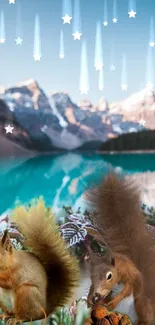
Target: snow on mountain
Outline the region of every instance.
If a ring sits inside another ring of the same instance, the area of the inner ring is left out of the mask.
[[[142,109],[140,108],[147,109],[155,109],[155,96],[154,91],[153,91],[149,89],[145,88],[140,91],[129,96],[129,97],[122,101],[114,103],[111,104],[110,107],[112,113],[115,111],[119,110],[119,111],[123,110],[128,111],[134,111],[137,109]]]
[[[67,127],[68,125],[68,124],[59,112],[55,105],[55,103],[52,97],[51,97],[49,101],[50,105],[51,103],[51,108],[52,110],[54,115],[57,116],[57,117],[59,121],[60,126],[63,128]]]
[[[33,85],[31,84],[36,84],[36,81],[33,79],[27,79],[29,80],[22,81],[17,84],[19,87]]]
[[[52,108],[50,106],[48,97],[47,97],[42,89],[41,89],[36,81],[32,79],[22,82],[18,83],[15,87],[5,88],[5,89],[2,95],[0,92],[0,96],[3,100],[3,98],[7,101],[13,102],[13,104],[16,100],[16,106],[21,105],[29,107],[33,107],[36,110],[40,108],[48,109]]]
[[[126,121],[135,122],[139,122],[141,119],[145,121],[145,127],[149,129],[155,129],[155,114],[154,116],[155,110],[155,92],[146,88],[134,94],[133,94],[124,100],[117,103],[117,102],[110,104],[109,107],[111,115],[116,114],[123,114],[123,120]]]

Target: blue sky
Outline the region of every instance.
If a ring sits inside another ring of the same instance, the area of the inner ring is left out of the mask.
[[[113,12],[113,0],[107,0],[108,4],[108,20],[109,24],[107,28],[102,26],[103,58],[104,62],[104,79],[105,87],[103,91],[99,91],[98,86],[98,72],[95,71],[94,64],[95,44],[96,24],[99,19],[103,23],[104,15],[104,0],[80,0],[81,12],[82,30],[83,36],[80,38],[85,40],[87,44],[89,81],[90,89],[87,95],[81,96],[79,89],[80,71],[81,41],[74,41],[72,35],[72,25],[62,24],[62,0],[16,0],[16,5],[9,4],[9,0],[0,0],[0,10],[3,10],[5,15],[6,35],[6,44],[0,44],[0,85],[13,85],[20,81],[31,78],[36,79],[47,94],[51,94],[54,91],[64,91],[68,92],[73,101],[78,101],[83,98],[87,98],[95,104],[101,96],[106,96],[109,102],[120,100],[137,91],[143,88],[146,83],[146,66],[149,37],[149,28],[151,15],[155,19],[155,2],[151,0],[137,0],[136,5],[137,17],[134,19],[128,19],[128,10],[129,4],[128,0],[117,0],[118,16],[118,24],[112,24]],[[34,23],[36,12],[39,15],[41,28],[41,44],[43,57],[40,62],[34,62],[33,55]],[[21,46],[17,46],[14,40],[16,36],[16,12],[19,1],[21,6],[22,23],[23,37],[24,41]],[[128,91],[123,93],[120,87],[122,72],[122,54],[126,53],[127,63],[127,75]],[[112,42],[115,44],[115,60],[116,70],[112,73],[109,68],[110,62],[109,60]],[[65,58],[61,61],[59,57],[60,32],[63,28],[64,36]],[[155,62],[155,47],[151,50]],[[151,67],[154,74],[154,66]]]

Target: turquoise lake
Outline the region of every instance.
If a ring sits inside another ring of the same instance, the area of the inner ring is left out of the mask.
[[[146,173],[155,171],[155,154],[106,154],[108,155],[92,154],[69,153],[50,156],[42,156],[29,159],[20,159],[0,160],[0,214],[14,207],[14,205],[19,203],[26,204],[35,197],[43,196],[46,202],[49,206],[53,206],[56,210],[60,208],[64,205],[72,206],[76,210],[81,204],[81,199],[82,195],[91,185],[95,185],[107,171],[109,168],[113,168],[117,171],[122,171],[129,174]]]

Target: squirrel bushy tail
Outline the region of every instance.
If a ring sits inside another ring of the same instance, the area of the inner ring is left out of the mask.
[[[60,307],[67,303],[68,299],[73,295],[73,290],[77,284],[79,277],[79,270],[77,261],[75,257],[71,256],[62,237],[61,236],[57,226],[53,215],[50,210],[46,208],[43,201],[39,201],[37,204],[27,209],[22,206],[15,209],[13,213],[12,219],[16,224],[19,230],[25,237],[24,245],[31,249],[32,252],[38,257],[40,261],[43,265],[47,273],[48,278],[47,299],[47,309],[46,311],[47,315],[53,312],[55,308]]]
[[[94,222],[97,226],[111,251],[114,253],[120,253],[125,255],[132,259],[132,260],[143,275],[145,283],[146,292],[155,304],[155,283],[154,279],[155,273],[155,252],[153,239],[146,229],[144,218],[141,207],[140,196],[140,189],[135,185],[131,179],[109,172],[109,173],[97,189],[98,190],[93,191],[88,194],[88,198],[96,208],[98,212],[94,217]]]

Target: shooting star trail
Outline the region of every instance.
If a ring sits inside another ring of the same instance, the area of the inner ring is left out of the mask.
[[[136,9],[136,0],[129,0],[129,4],[128,8],[129,6],[129,11],[128,12],[129,18],[135,18],[136,14],[137,14]]]
[[[113,0],[113,20],[112,18],[113,23],[117,23],[118,19],[117,8],[117,0]]]
[[[34,45],[33,56],[35,61],[40,61],[40,60],[42,56],[41,49],[41,43],[40,28],[40,22],[38,14],[36,14],[35,20],[34,35]]]
[[[94,65],[96,69],[96,71],[98,71],[102,69],[103,65],[103,59],[102,42],[102,36],[101,23],[98,21],[96,25],[96,33],[95,50],[95,60]]]
[[[74,8],[73,23],[73,32],[72,34],[74,38],[74,40],[80,40],[82,35],[81,30],[81,19],[80,4],[80,0],[73,0],[75,1],[74,4]]]
[[[89,85],[88,70],[88,65],[87,50],[87,46],[85,41],[82,42],[81,51],[81,61],[80,78],[80,88],[81,94],[87,94],[89,89]]]
[[[126,58],[126,54],[123,54],[122,59],[122,70],[121,83],[121,87],[122,91],[127,91],[128,87],[127,80],[127,65]]]
[[[60,48],[59,55],[60,59],[64,59],[64,41],[63,30],[61,30],[60,37]]]
[[[154,21],[153,17],[151,17],[150,22],[150,28],[149,43],[150,47],[154,47],[155,45],[154,30]]]
[[[111,71],[115,71],[116,68],[115,63],[115,53],[114,44],[113,42],[111,46],[110,61],[110,69]]]
[[[21,16],[21,7],[20,0],[17,4],[17,11],[16,26],[16,37],[15,39],[16,45],[21,45],[23,42],[22,31]]]
[[[103,71],[103,67],[99,72],[99,90],[102,91],[103,91],[104,87],[104,82]]]
[[[4,13],[5,12],[1,11],[0,20],[0,44],[4,44],[6,40],[5,33],[5,22]]]
[[[153,69],[154,71],[153,62],[153,50],[149,45],[147,52],[146,70],[146,88],[149,90],[153,90],[154,86],[154,74]]]
[[[63,24],[66,24],[67,22],[69,25],[72,19],[72,9],[71,0],[62,0],[62,14]]]
[[[104,19],[103,23],[104,27],[107,27],[108,25],[108,15],[107,4],[107,0],[104,0]]]

